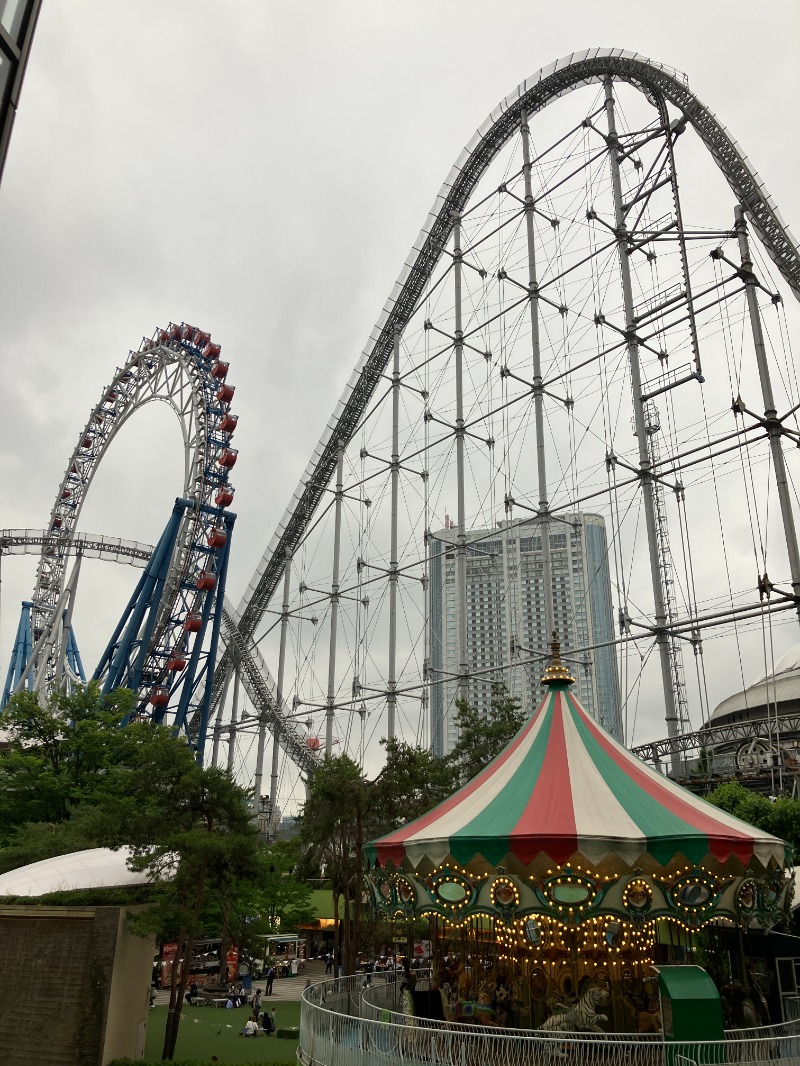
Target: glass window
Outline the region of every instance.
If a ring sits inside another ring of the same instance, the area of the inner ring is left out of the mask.
[[[28,4],[27,0],[0,0],[0,21],[3,27],[15,43],[19,43],[20,33],[21,28]]]

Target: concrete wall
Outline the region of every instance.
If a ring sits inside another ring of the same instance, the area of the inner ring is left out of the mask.
[[[4,1066],[103,1066],[114,1057],[141,1055],[149,1003],[149,988],[154,941],[131,936],[127,928],[127,907],[76,908],[0,907],[0,1060]]]
[[[102,1062],[103,1066],[115,1058],[140,1058],[143,1054],[150,999],[150,992],[153,958],[156,947],[155,939],[133,936],[128,929],[127,914],[135,908],[120,908],[119,912],[114,962],[108,1006]]]

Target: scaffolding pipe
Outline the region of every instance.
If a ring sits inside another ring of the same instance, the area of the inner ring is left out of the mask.
[[[555,628],[553,597],[550,540],[550,512],[548,499],[543,406],[544,393],[541,364],[539,309],[534,220],[535,206],[532,191],[530,136],[527,112],[522,110],[520,125],[522,138],[526,228],[528,263],[528,278],[533,376],[533,388],[538,484],[538,524],[541,532],[542,554],[542,572],[545,618],[545,631],[543,645],[547,645]],[[566,632],[562,637],[562,647],[568,646],[564,643],[567,636]]]
[[[635,430],[639,456],[639,476],[642,489],[654,604],[655,641],[658,647],[665,707],[665,718],[669,738],[678,736],[678,718],[673,684],[670,642],[667,632],[667,615],[659,560],[652,475],[642,395],[641,375],[628,243],[629,237],[625,218],[619,155],[620,147],[616,126],[612,77],[606,75],[604,79],[605,93],[605,106],[608,128],[607,141],[612,183],[615,214],[615,230],[623,294],[626,344],[631,377]],[[671,754],[671,767],[673,774],[677,772],[678,758],[676,753]]]
[[[392,385],[392,449],[390,469],[391,473],[391,509],[389,581],[389,638],[387,692],[387,736],[390,741],[395,738],[397,697],[396,688],[397,610],[398,576],[398,510],[400,465],[399,448],[400,352],[400,330],[394,332]]]
[[[792,587],[797,607],[800,615],[800,557],[782,444],[782,425],[778,418],[772,388],[757,297],[757,284],[750,255],[747,227],[742,206],[737,204],[734,210],[736,231],[739,247],[751,328],[764,405],[764,422],[769,438],[790,569]]]
[[[462,287],[463,255],[461,247],[461,216],[454,212],[452,216],[454,220],[453,230],[454,312],[456,414],[455,430],[456,450],[457,499],[456,600],[458,672],[457,689],[458,699],[467,702],[469,694],[469,668],[467,644],[467,616],[466,593],[467,552],[465,490],[465,438],[463,380],[463,364],[464,356],[462,310]]]
[[[335,500],[333,567],[331,592],[330,633],[325,733],[325,756],[332,755],[335,695],[336,653],[338,620],[340,596],[340,566],[341,528],[343,497],[343,476],[344,444],[339,440],[338,447]]]

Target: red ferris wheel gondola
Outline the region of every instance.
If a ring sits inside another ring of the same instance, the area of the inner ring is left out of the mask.
[[[238,456],[238,449],[225,448],[219,455],[217,461],[220,466],[227,469],[231,469],[236,463]]]
[[[207,537],[207,542],[210,547],[215,548],[221,548],[225,543],[227,539],[226,531],[220,527],[214,527],[209,533]]]
[[[162,708],[167,706],[169,702],[169,688],[165,686],[157,685],[151,688],[149,696],[149,701],[151,705],[158,708]]]
[[[201,569],[197,574],[195,585],[198,591],[207,591],[211,590],[215,587],[217,578],[213,571],[205,569]]]

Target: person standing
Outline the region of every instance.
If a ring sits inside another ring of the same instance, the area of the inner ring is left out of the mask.
[[[266,993],[267,998],[272,997],[273,988],[273,984],[276,972],[274,966],[270,966],[266,975]]]

